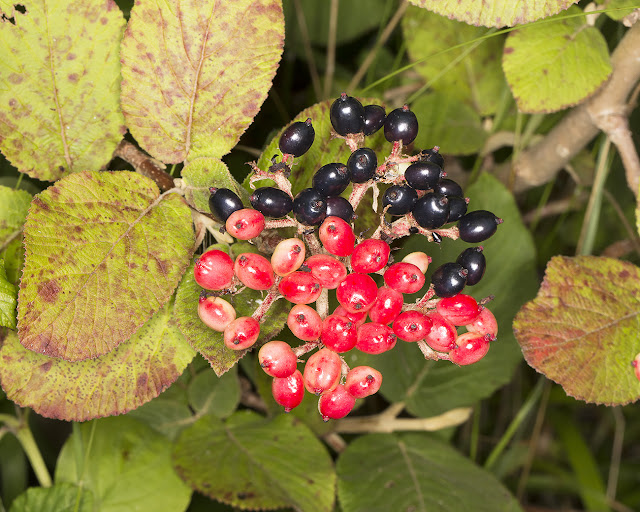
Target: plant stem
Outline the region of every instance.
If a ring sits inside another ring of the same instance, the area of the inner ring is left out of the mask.
[[[326,65],[323,98],[328,98],[331,92],[335,67],[336,44],[337,28],[337,22],[339,7],[339,0],[331,0],[330,12],[329,31],[328,37]]]
[[[385,415],[385,412],[375,415],[362,417],[346,418],[337,421],[334,432],[343,433],[390,433],[398,431],[436,431],[451,427],[457,426],[468,420],[472,410],[471,408],[456,408],[434,417],[428,418],[399,418],[392,416]]]
[[[52,483],[51,477],[33,436],[31,432],[25,417],[24,424],[14,433],[20,442],[24,451],[27,456],[35,474],[41,487],[50,487]]]

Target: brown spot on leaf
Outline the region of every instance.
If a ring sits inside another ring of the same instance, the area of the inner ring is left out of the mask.
[[[13,73],[8,76],[9,83],[10,82],[15,85],[16,84],[20,84],[24,79],[25,78],[21,75],[16,73]]]
[[[504,51],[504,54],[509,54],[513,53],[514,49],[515,48],[509,47],[505,47],[503,51]]]
[[[40,370],[43,372],[41,373],[46,373],[50,370],[52,365],[52,361],[48,361],[41,365],[40,366]]]
[[[75,73],[71,73],[73,74],[69,74],[68,77],[69,81],[76,83],[78,80],[78,75]]]
[[[138,378],[136,383],[136,387],[140,390],[144,390],[147,386],[148,381],[148,377],[147,373],[142,373]]]
[[[61,289],[60,285],[58,284],[56,280],[51,280],[44,284],[39,286],[38,293],[43,300],[48,303],[52,303],[56,301],[59,293]]]
[[[102,25],[106,25],[108,23],[108,19],[106,17],[102,17],[100,20],[100,21]]]
[[[76,59],[76,55],[73,53],[71,52],[67,54],[67,60],[74,60]]]

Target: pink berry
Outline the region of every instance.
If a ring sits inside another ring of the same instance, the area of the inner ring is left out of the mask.
[[[402,293],[414,293],[419,291],[423,286],[425,282],[425,276],[415,264],[399,262],[391,265],[384,273],[384,282],[390,287]]]
[[[274,273],[270,263],[266,258],[258,254],[250,253],[244,253],[237,256],[234,266],[234,271],[238,279],[247,287],[254,290],[266,290],[273,286],[275,279]]]
[[[384,241],[376,239],[366,239],[360,243],[355,247],[351,256],[351,266],[354,272],[361,273],[371,273],[376,272],[385,267],[389,259],[390,251],[389,245]]]
[[[260,331],[260,326],[257,320],[251,317],[239,317],[228,325],[224,331],[223,336],[225,346],[233,350],[244,350],[254,345],[258,338]]]
[[[637,379],[640,380],[640,354],[639,352],[631,363],[635,373]]]
[[[345,387],[350,394],[356,398],[364,398],[376,393],[380,388],[382,381],[382,374],[378,371],[368,366],[359,366],[353,368],[347,373]]]
[[[480,314],[481,310],[476,300],[471,296],[460,293],[451,297],[442,298],[436,305],[437,312],[454,325],[459,326],[465,325],[470,323]]]
[[[350,350],[355,347],[357,340],[357,326],[347,317],[333,314],[326,317],[323,323],[321,338],[322,343],[328,348],[336,352],[345,352]]]
[[[304,243],[300,240],[296,238],[290,238],[281,241],[277,244],[271,257],[271,264],[275,274],[284,277],[299,269],[305,259],[306,251]]]
[[[354,313],[347,311],[342,305],[338,305],[333,313],[335,315],[344,316],[350,319],[354,323],[357,328],[364,323],[367,319],[367,312],[360,312]]]
[[[416,342],[425,338],[431,329],[432,325],[432,320],[422,313],[414,310],[410,310],[402,313],[396,318],[393,324],[393,332],[401,339],[408,342]]]
[[[369,309],[368,314],[372,322],[384,324],[388,324],[394,320],[400,313],[403,305],[403,296],[400,292],[388,287],[382,287],[378,290],[376,299],[372,307]]]
[[[278,288],[285,299],[295,304],[308,304],[316,301],[322,292],[322,287],[317,279],[310,272],[295,272],[281,279]]]
[[[322,348],[310,356],[305,365],[303,376],[305,388],[310,392],[317,395],[334,388],[338,385],[341,373],[341,360],[337,353],[327,348]]]
[[[274,378],[272,384],[272,394],[276,402],[285,408],[285,412],[289,412],[300,404],[304,396],[304,386],[302,374],[299,370],[295,370],[292,374],[287,377],[279,378]]]
[[[312,341],[317,339],[321,336],[323,322],[319,314],[311,307],[307,305],[301,304],[293,307],[290,311],[287,320],[287,324],[294,336],[303,341]]]
[[[416,265],[424,275],[428,268],[428,267],[432,260],[433,259],[423,252],[414,252],[405,256],[402,260],[402,262],[409,263]]]
[[[203,323],[212,329],[219,332],[223,332],[230,323],[236,319],[236,312],[234,308],[230,303],[223,299],[218,297],[207,297],[203,295],[199,298],[198,310],[198,314]]]
[[[305,264],[311,271],[312,275],[318,279],[323,287],[329,289],[334,289],[347,277],[347,270],[345,266],[342,262],[331,256],[327,255],[314,255],[306,259]]]
[[[333,390],[323,393],[318,402],[318,409],[324,421],[328,421],[330,419],[339,419],[344,417],[351,412],[355,404],[355,399],[346,389],[344,385],[340,384]]]
[[[490,310],[486,307],[482,307],[479,315],[470,323],[466,325],[467,331],[474,332],[485,335],[485,334],[489,334],[496,338],[498,331],[498,326],[496,318]]]
[[[425,342],[434,350],[441,352],[448,352],[454,348],[457,335],[457,330],[452,324],[436,312],[431,312],[426,315],[432,321],[432,325],[431,329],[425,337]]]
[[[295,372],[297,368],[297,357],[287,342],[272,340],[261,347],[258,353],[259,364],[266,373],[271,376],[280,378],[287,377]]]
[[[487,354],[492,337],[489,335],[483,335],[476,333],[470,333],[468,332],[459,336],[456,341],[456,345],[454,349],[450,351],[449,355],[452,362],[458,365],[470,365],[480,360]]]
[[[393,348],[396,344],[397,338],[391,329],[387,325],[376,323],[366,323],[358,328],[358,337],[356,346],[360,351],[371,354],[379,354],[387,351]]]
[[[356,313],[369,310],[375,301],[377,294],[377,286],[374,280],[369,276],[364,274],[353,273],[349,275],[338,285],[336,294],[338,301],[347,311]]]
[[[197,284],[203,288],[210,290],[219,290],[227,288],[231,286],[233,278],[233,261],[227,253],[219,250],[209,250],[201,255],[195,262],[194,271],[194,277]]]
[[[265,224],[265,219],[263,214],[258,211],[253,209],[246,208],[233,212],[227,219],[225,225],[226,231],[232,236],[241,240],[249,240],[258,236],[264,230]]]
[[[353,230],[349,224],[340,217],[330,216],[325,219],[319,229],[319,237],[325,249],[330,253],[337,256],[344,257],[351,255],[354,249],[355,237]]]

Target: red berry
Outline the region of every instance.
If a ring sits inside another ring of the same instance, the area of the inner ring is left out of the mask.
[[[385,272],[384,277],[385,283],[390,287],[402,293],[414,293],[419,291],[423,286],[425,282],[425,276],[415,264],[400,262],[392,264]]]
[[[475,363],[484,357],[488,351],[490,342],[493,338],[489,335],[483,335],[476,333],[470,333],[468,332],[459,336],[456,341],[456,347],[448,353],[452,362],[458,365],[467,365]]]
[[[454,348],[457,335],[457,330],[452,324],[436,312],[431,312],[426,315],[432,321],[432,325],[431,329],[425,337],[425,342],[434,350],[441,352],[448,352]]]
[[[376,299],[373,305],[368,312],[370,320],[376,323],[388,324],[394,320],[400,313],[403,305],[403,296],[400,292],[388,287],[382,287],[378,290]]]
[[[402,262],[411,263],[417,266],[423,274],[425,274],[432,259],[426,253],[422,252],[414,252],[405,256],[402,260]]]
[[[416,342],[425,338],[431,329],[432,325],[432,320],[419,311],[410,310],[400,314],[395,320],[393,324],[393,332],[401,339],[408,342]]]
[[[355,237],[353,230],[349,224],[339,217],[332,216],[325,219],[319,229],[319,237],[325,249],[330,253],[334,255],[343,257],[351,255],[354,249]]]
[[[322,290],[320,283],[310,272],[295,272],[281,279],[278,288],[285,299],[295,304],[308,304],[316,301]]]
[[[314,255],[306,259],[305,264],[311,271],[312,275],[318,279],[323,287],[330,289],[334,289],[347,277],[347,270],[345,266],[342,262],[331,256],[327,255]]]
[[[351,258],[351,265],[354,272],[361,273],[371,273],[376,272],[385,267],[389,259],[390,251],[389,245],[384,241],[376,239],[367,239],[358,244],[354,249]]]
[[[225,346],[233,350],[243,350],[253,346],[257,340],[260,332],[259,322],[251,317],[239,317],[228,325],[224,331],[223,336]]]
[[[265,224],[265,220],[264,215],[256,210],[247,208],[233,212],[227,219],[225,225],[226,231],[232,236],[241,240],[248,240],[256,237],[264,230]]]
[[[339,305],[333,312],[334,315],[344,316],[350,319],[354,323],[357,328],[364,323],[367,319],[367,312],[361,312],[353,313],[346,310],[343,306]]]
[[[344,385],[350,395],[356,398],[364,398],[378,392],[382,383],[382,374],[377,370],[368,366],[356,366],[355,368],[351,368],[347,374],[347,379]]]
[[[313,341],[320,337],[322,330],[322,320],[319,314],[314,309],[307,305],[301,304],[293,307],[290,311],[287,320],[287,324],[294,336],[303,341]]]
[[[496,318],[488,308],[482,307],[479,315],[470,323],[466,325],[467,331],[474,332],[484,335],[489,334],[495,338],[498,332],[498,326]]]
[[[375,301],[377,294],[377,286],[374,280],[370,276],[363,274],[354,273],[349,275],[338,285],[336,295],[339,302],[347,311],[355,313],[369,310]]]
[[[282,341],[272,340],[261,347],[258,353],[259,364],[266,373],[271,376],[280,378],[287,377],[295,372],[297,368],[297,357],[289,345]]]
[[[327,348],[322,348],[308,358],[303,373],[304,385],[308,391],[317,395],[334,388],[338,385],[341,373],[341,360],[337,353]]]
[[[640,354],[639,352],[631,363],[635,373],[637,379],[640,380]]]
[[[284,277],[299,269],[305,259],[306,251],[304,243],[300,240],[296,238],[289,238],[280,242],[275,248],[271,258],[271,264],[275,274]]]
[[[223,332],[230,323],[236,319],[236,312],[232,305],[225,300],[218,297],[207,297],[204,295],[200,297],[198,307],[198,314],[203,323],[212,329],[219,332]]]
[[[387,325],[376,323],[366,323],[358,328],[358,337],[356,346],[360,351],[371,354],[379,354],[387,351],[393,348],[396,344],[397,338],[391,329]]]
[[[333,314],[326,317],[323,323],[321,338],[322,343],[328,348],[336,352],[345,352],[350,350],[355,347],[357,340],[357,326],[347,317]]]
[[[219,290],[227,288],[231,285],[234,273],[233,268],[233,261],[227,253],[219,250],[209,250],[201,255],[195,262],[194,271],[194,277],[197,284],[208,290]]]
[[[287,377],[281,378],[274,378],[272,384],[272,393],[274,398],[277,403],[285,408],[285,413],[290,411],[301,403],[304,396],[304,386],[302,374],[299,370],[295,370],[292,374]]]
[[[471,296],[460,293],[452,297],[442,298],[436,305],[437,312],[454,325],[459,326],[465,325],[470,323],[480,314],[481,310],[476,300]]]
[[[275,279],[274,273],[270,263],[266,258],[258,254],[250,253],[244,253],[237,256],[234,266],[234,271],[238,279],[247,287],[254,290],[266,290],[273,286]]]
[[[345,386],[340,384],[333,390],[323,393],[318,402],[318,409],[324,421],[328,421],[330,419],[339,419],[344,417],[350,413],[355,404],[355,398],[346,390]]]

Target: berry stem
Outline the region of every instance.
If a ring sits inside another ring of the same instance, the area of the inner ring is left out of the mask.
[[[313,340],[306,343],[300,346],[293,348],[292,349],[294,353],[298,358],[307,353],[317,348],[320,344],[319,340]]]
[[[370,187],[375,187],[375,183],[371,180],[366,182],[354,184],[352,191],[349,198],[349,201],[353,208],[354,212],[355,212],[359,204]]]
[[[323,254],[322,246],[321,245],[313,230],[309,230],[308,227],[298,223],[298,232],[301,233],[306,243],[309,248],[311,255]]]
[[[426,359],[437,361],[438,360],[450,360],[450,356],[447,354],[437,352],[432,349],[428,346],[424,340],[421,340],[416,343]]]
[[[274,302],[282,297],[278,290],[278,282],[281,280],[278,278],[275,283],[269,291],[267,295],[259,306],[252,315],[253,318],[259,322],[263,321],[264,316],[267,312]]]
[[[254,175],[250,177],[250,187],[254,188],[254,182],[266,179],[270,179],[275,182],[278,188],[288,194],[293,200],[293,196],[291,190],[291,183],[282,171],[274,172],[264,171],[259,168],[255,162],[250,162],[249,164],[252,168]]]
[[[316,301],[316,310],[320,317],[323,321],[328,315],[329,309],[329,297],[327,288],[323,288],[320,295]]]
[[[298,223],[293,219],[287,216],[281,219],[270,219],[265,221],[265,229],[274,229],[291,227],[295,227]]]

